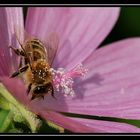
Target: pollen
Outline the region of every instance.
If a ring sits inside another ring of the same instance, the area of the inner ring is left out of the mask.
[[[52,67],[51,69],[53,77],[53,81],[54,89],[57,91],[62,91],[60,92],[64,93],[64,96],[69,96],[69,95],[73,97],[75,96],[75,93],[73,87],[75,77],[76,78],[85,76],[88,71],[88,70],[84,68],[82,64],[77,65],[74,69],[73,69],[69,71],[67,71],[63,68],[59,68],[56,70],[55,71]]]

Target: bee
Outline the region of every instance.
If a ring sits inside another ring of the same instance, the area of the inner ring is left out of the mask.
[[[35,37],[31,37],[25,40],[23,44],[21,44],[17,37],[17,39],[21,47],[20,49],[17,49],[11,46],[10,47],[16,55],[18,55],[20,58],[19,68],[13,73],[12,73],[10,77],[13,78],[18,76],[22,74],[23,79],[25,83],[27,86],[27,94],[31,93],[32,97],[31,96],[31,100],[42,97],[44,100],[44,96],[48,94],[50,94],[55,98],[54,94],[54,90],[52,82],[53,82],[51,68],[54,57],[56,54],[57,49],[58,45],[58,37],[56,33],[51,33],[46,40],[46,44],[39,39]]]

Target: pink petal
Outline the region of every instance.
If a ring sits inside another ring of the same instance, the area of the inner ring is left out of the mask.
[[[0,71],[0,75],[9,75],[11,68],[12,58],[11,60],[11,55],[9,47],[11,44],[13,47],[17,47],[17,44],[15,43],[14,32],[15,34],[14,28],[16,29],[17,27],[17,34],[19,37],[19,39],[22,39],[23,35],[22,36],[23,30],[23,20],[22,9],[20,8],[0,8],[0,19],[3,19],[1,20],[0,21],[0,40],[1,44],[0,49],[0,67],[1,65]],[[22,33],[21,31],[22,29]],[[15,64],[15,61],[14,62]]]
[[[30,110],[34,112],[34,113],[39,115],[45,119],[53,122],[73,132],[90,132],[91,130],[94,131],[93,128],[92,128],[91,128],[80,123],[64,116],[58,113],[50,111],[49,109],[45,108],[41,107],[43,106],[37,105],[33,102],[35,101],[30,101],[28,96],[27,96],[25,87],[23,83],[19,80],[15,78],[16,79],[10,79],[7,77],[2,77],[0,78],[2,82],[9,91],[17,100],[18,101],[25,106]]]
[[[140,129],[134,126],[129,125],[124,123],[119,123],[103,121],[94,120],[84,119],[75,118],[67,117],[55,112],[48,110],[46,105],[45,109],[41,104],[35,104],[35,102],[33,101],[29,101],[29,99],[25,93],[25,88],[23,84],[20,80],[14,79],[10,79],[7,77],[3,77],[2,79],[3,83],[17,100],[24,105],[30,109],[28,110],[30,110],[39,115],[43,118],[52,122],[60,126],[73,132],[84,133],[129,133],[127,132],[133,133],[140,132]]]
[[[52,7],[54,8],[29,8],[26,23],[26,30],[31,34],[36,36],[41,39],[45,41],[48,34],[52,32],[54,32],[58,33],[60,42],[58,52],[54,60],[54,66],[57,67],[71,68],[73,67],[82,61],[94,51],[109,33],[114,25],[118,17],[119,12],[119,8],[109,8],[105,7],[105,8],[101,7],[93,8],[56,8]]]
[[[30,101],[28,96],[27,95],[26,89],[27,90],[24,85],[22,81],[16,78],[11,78],[7,77],[3,76],[5,77],[0,77],[0,81],[3,83],[7,90],[10,90],[8,91],[12,94],[14,98],[22,104],[26,105],[25,106],[29,104]]]
[[[93,130],[95,129],[96,131],[98,133],[140,133],[140,128],[138,128],[134,126],[124,123],[113,122],[107,121],[103,121],[95,120],[85,119],[73,118],[71,119],[81,123],[82,124],[92,128],[94,128]],[[91,130],[90,132],[95,132],[93,131]]]
[[[97,130],[92,127],[86,126],[84,123],[82,124],[76,120],[74,120],[70,118],[64,116],[58,113],[46,110],[42,110],[42,108],[38,108],[40,109],[37,111],[41,112],[38,114],[45,119],[50,121],[64,128],[73,132],[79,133],[83,133],[96,132],[99,130],[97,128]]]
[[[80,79],[75,82],[75,90],[77,97],[73,98],[69,97],[63,97],[63,94],[55,94],[57,100],[56,100],[49,96],[43,101],[36,100],[36,103],[41,105],[45,107],[46,106],[51,109],[63,112],[71,112],[73,113],[84,114],[102,116],[115,117],[133,119],[140,119],[140,61],[140,38],[135,38],[133,39],[129,39],[117,42],[109,45],[98,50],[86,60],[83,63],[85,67],[89,69],[89,71],[85,79]]]

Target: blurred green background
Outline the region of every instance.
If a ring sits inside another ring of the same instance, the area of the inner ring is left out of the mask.
[[[122,7],[121,9],[119,18],[116,24],[111,32],[108,36],[100,46],[106,45],[106,44],[117,41],[123,39],[131,37],[139,37],[140,35],[140,7]],[[23,123],[15,122],[10,115],[10,118],[9,115],[9,111],[7,110],[0,109],[0,132],[5,133],[9,132],[18,133],[26,133],[31,132],[29,128]],[[136,125],[136,126],[140,127],[140,121],[128,120],[119,119],[109,118],[98,118],[97,116],[97,119],[118,121],[119,122],[126,122],[130,124]],[[41,133],[57,133],[59,132],[52,128],[50,128],[44,121],[43,125],[38,132]],[[24,17],[26,17],[27,9],[28,8],[24,8]],[[2,102],[0,97],[0,103]],[[0,106],[1,108],[1,104]],[[84,117],[86,117],[85,115]],[[67,130],[66,132],[68,132]]]

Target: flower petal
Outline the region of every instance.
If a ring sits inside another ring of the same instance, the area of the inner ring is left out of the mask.
[[[17,100],[18,101],[31,111],[45,119],[50,121],[56,124],[73,132],[90,132],[91,130],[94,131],[93,128],[87,127],[89,126],[82,125],[78,122],[66,117],[65,116],[55,112],[53,112],[46,108],[44,108],[41,106],[37,104],[36,105],[34,101],[30,101],[26,93],[26,90],[24,85],[22,81],[21,83],[21,80],[15,79],[10,79],[7,77],[1,77],[1,80],[4,85],[9,91]]]
[[[15,29],[13,28],[18,28],[17,33],[17,34],[19,37],[20,40],[23,36],[24,35],[20,35],[24,32],[20,30],[23,29],[23,18],[22,12],[22,8],[0,8],[0,40],[1,44],[0,49],[0,64],[1,66],[0,71],[0,75],[9,75],[11,68],[12,58],[11,60],[12,55],[10,51],[9,46],[12,45],[13,47],[17,47],[17,44],[15,43],[15,39],[13,35],[14,35],[15,31],[14,31]],[[15,61],[14,62],[15,64]]]
[[[94,120],[84,119],[75,118],[67,117],[56,112],[50,111],[47,107],[45,108],[41,105],[40,104],[36,104],[34,101],[30,101],[25,92],[26,91],[24,85],[20,80],[14,79],[10,79],[7,77],[1,77],[3,82],[3,83],[17,100],[21,102],[20,103],[24,104],[27,108],[37,114],[43,118],[52,122],[60,126],[73,132],[84,133],[129,133],[127,132],[133,133],[140,132],[140,129],[136,127],[123,123],[119,123],[103,121]]]
[[[91,127],[87,126],[83,123],[82,125],[81,122],[79,122],[70,118],[64,116],[58,113],[46,110],[42,110],[42,108],[38,108],[40,109],[37,111],[41,112],[38,114],[45,119],[50,121],[66,129],[72,131],[70,132],[81,133],[85,133],[94,132],[98,132],[98,128],[97,130]]]
[[[2,83],[6,88],[13,96],[14,98],[22,104],[26,106],[27,105],[28,105],[30,101],[29,100],[28,96],[27,95],[26,89],[22,81],[16,78],[10,78],[6,76],[2,76],[1,78],[0,76],[0,80]]]
[[[63,97],[63,94],[55,94],[56,100],[50,97],[46,97],[45,102],[35,101],[45,107],[46,106],[52,109],[63,112],[69,112],[81,114],[95,115],[100,116],[115,117],[133,119],[140,119],[140,73],[140,38],[134,38],[132,39],[128,39],[111,44],[96,51],[96,52],[83,62],[84,66],[89,69],[89,71],[85,78],[75,81],[75,90],[77,97],[72,99],[69,97]]]
[[[83,119],[75,118],[71,118],[71,119],[76,121],[79,122],[81,122],[79,123],[90,127],[94,129],[93,130],[95,129],[97,133],[140,133],[140,128],[124,123],[113,122],[109,121],[101,121],[97,120]],[[93,131],[91,130],[91,132],[95,132]]]
[[[73,67],[81,62],[95,50],[104,39],[110,31],[118,18],[119,8],[95,7],[93,8],[29,8],[26,23],[26,29],[30,34],[34,35],[43,40],[46,40],[47,35],[52,32],[54,32],[58,33],[60,42],[58,52],[54,60],[54,66],[57,67],[63,67],[68,69]]]

